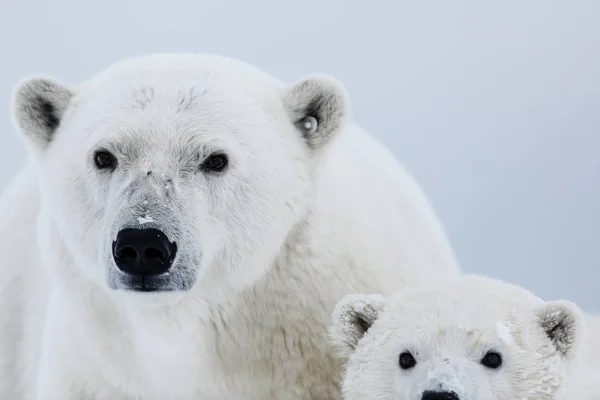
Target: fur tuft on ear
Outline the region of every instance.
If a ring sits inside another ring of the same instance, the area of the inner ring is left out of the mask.
[[[582,343],[585,332],[585,327],[583,314],[580,308],[573,303],[563,300],[546,302],[536,310],[536,315],[538,323],[559,354],[564,357],[569,358],[575,353],[578,346]]]
[[[284,96],[284,104],[294,124],[304,138],[311,149],[318,149],[325,145],[342,130],[349,113],[349,107],[344,87],[335,79],[325,75],[314,75],[303,79],[286,89]]]
[[[25,79],[17,84],[13,91],[13,103],[12,107],[14,120],[21,133],[32,142],[37,149],[43,150],[52,139],[71,100],[73,92],[70,88],[52,78],[44,76],[33,76]]]
[[[355,349],[362,338],[379,317],[380,312],[384,309],[386,302],[385,298],[381,295],[377,294],[350,294],[341,299],[336,305],[332,315],[333,322],[329,332],[332,343],[336,348],[340,356],[345,357],[349,356]]]

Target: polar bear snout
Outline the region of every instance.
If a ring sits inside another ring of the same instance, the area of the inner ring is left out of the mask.
[[[460,399],[456,393],[451,391],[425,391],[422,396],[421,400],[460,400]]]
[[[126,274],[141,280],[166,273],[171,268],[177,252],[177,246],[175,242],[171,242],[165,233],[158,229],[143,229],[127,228],[119,231],[113,245],[113,257],[116,265],[120,270]]]

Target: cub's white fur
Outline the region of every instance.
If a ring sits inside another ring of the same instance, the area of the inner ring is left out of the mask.
[[[0,397],[7,400],[168,399],[338,399],[340,365],[328,346],[327,327],[334,304],[345,294],[355,292],[390,292],[392,288],[454,277],[459,273],[442,229],[420,189],[386,149],[351,122],[344,88],[327,76],[309,76],[289,86],[240,61],[212,55],[153,55],[120,62],[79,86],[69,86],[44,76],[28,78],[15,88],[14,109],[16,123],[32,158],[0,200],[3,216],[1,254]],[[170,270],[155,280],[157,292],[132,291],[136,284],[114,264],[113,241],[122,228],[159,228],[178,248]],[[217,174],[200,168],[217,151],[228,155],[229,166]],[[116,161],[112,168],[99,169],[95,164],[96,151],[111,151]]]
[[[566,301],[543,301],[521,287],[481,276],[468,275],[448,282],[408,288],[388,297],[379,295],[353,294],[345,296],[334,308],[331,337],[340,354],[348,359],[344,374],[343,389],[344,400],[431,400],[435,399],[458,400],[600,400],[600,361],[593,356],[594,343],[587,340],[585,318],[578,306]]]

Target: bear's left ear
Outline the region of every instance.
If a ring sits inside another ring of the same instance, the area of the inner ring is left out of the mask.
[[[311,149],[319,149],[325,145],[343,129],[349,112],[349,107],[346,93],[343,85],[333,78],[325,75],[314,75],[305,78],[285,89],[284,96],[284,104],[294,124]]]
[[[332,317],[333,323],[329,331],[330,337],[332,342],[342,357],[347,357],[353,352],[362,338],[378,318],[385,306],[386,302],[385,298],[381,295],[377,294],[350,294],[341,299],[337,304],[333,312]]]
[[[13,91],[13,102],[12,106],[14,119],[23,137],[38,151],[43,151],[53,139],[54,135],[60,124],[63,116],[69,106],[74,93],[70,87],[50,77],[41,75],[28,77],[17,84]]]
[[[539,307],[536,311],[537,322],[556,349],[560,355],[566,358],[571,358],[576,352],[577,348],[583,340],[585,332],[585,327],[583,314],[580,308],[573,303],[565,300],[549,301]]]

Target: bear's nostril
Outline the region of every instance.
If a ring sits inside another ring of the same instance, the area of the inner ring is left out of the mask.
[[[126,247],[116,253],[117,258],[121,259],[125,259],[136,260],[137,256],[137,254],[136,250],[131,247]]]
[[[150,248],[146,249],[144,254],[146,258],[151,260],[153,259],[160,260],[164,261],[168,259],[168,255],[166,254],[162,251],[158,249],[154,248]]]

